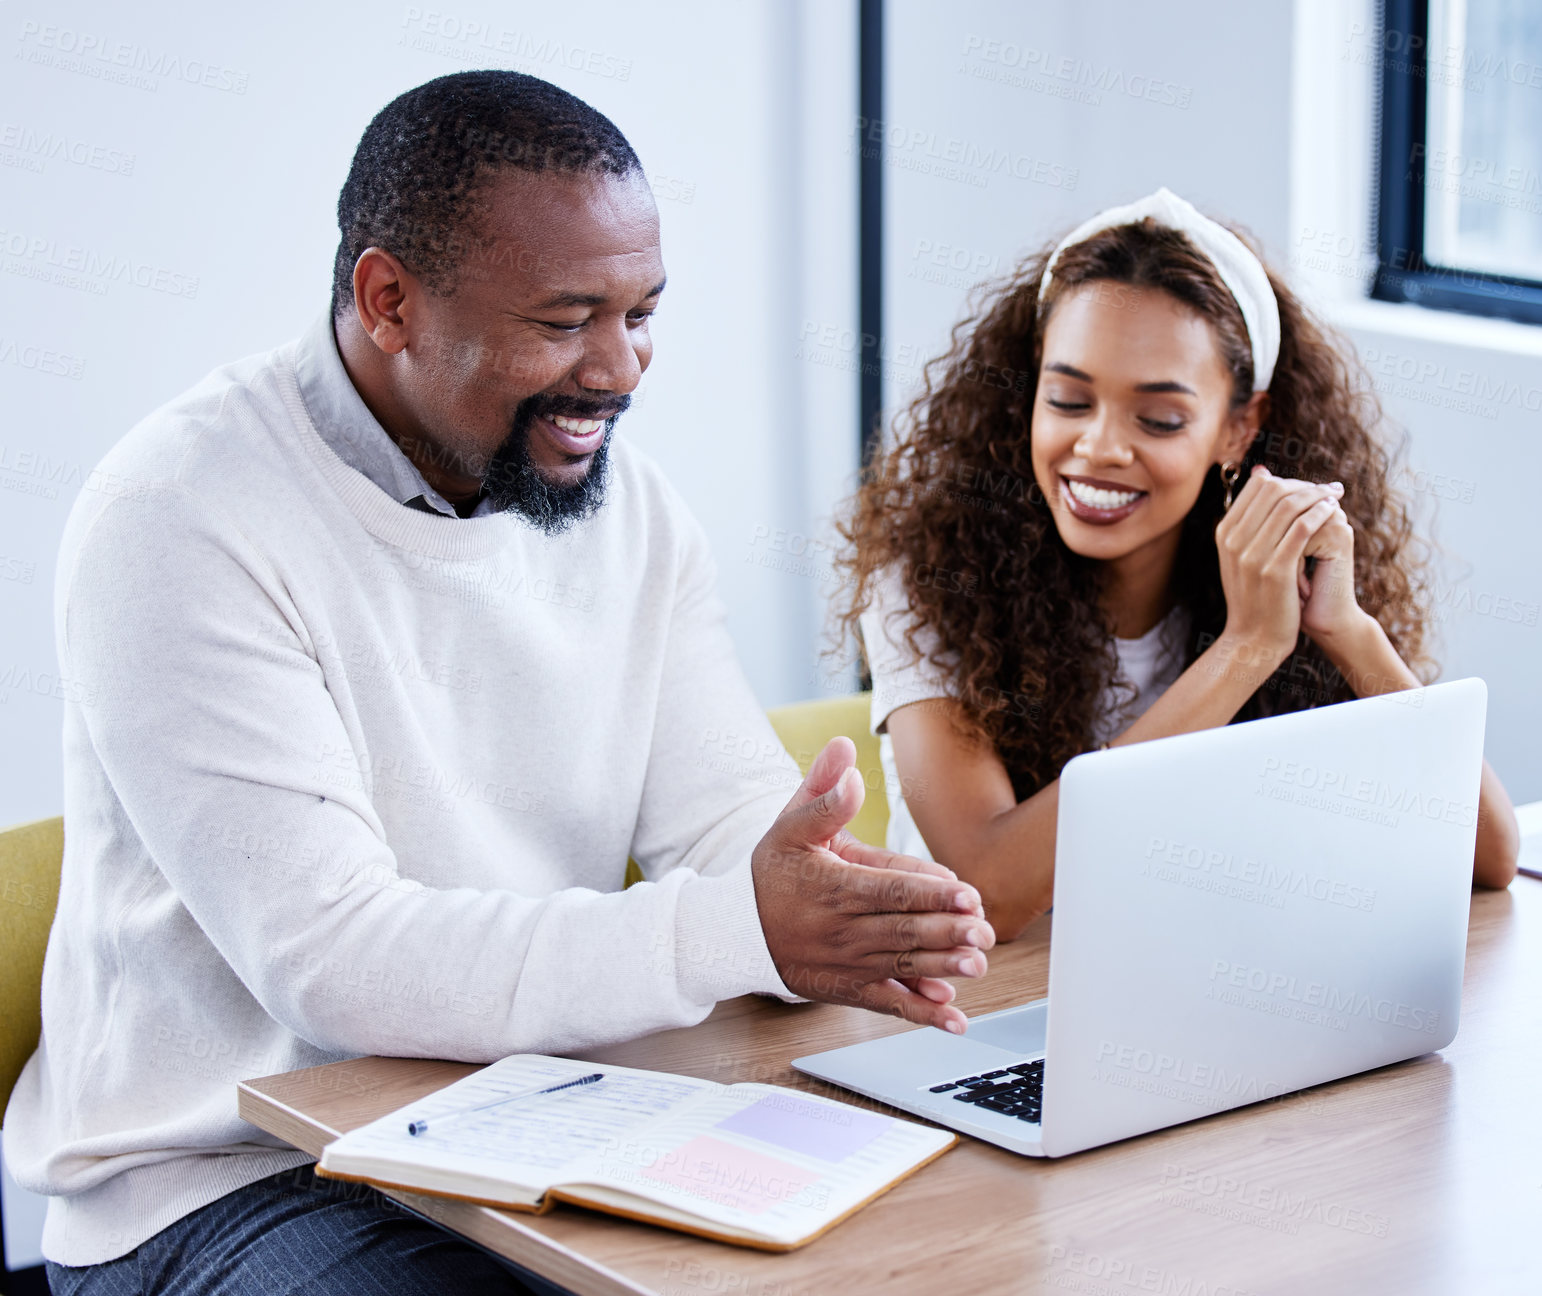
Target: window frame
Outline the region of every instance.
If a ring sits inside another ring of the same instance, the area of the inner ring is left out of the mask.
[[[1425,162],[1427,139],[1427,72],[1429,40],[1429,0],[1384,0],[1381,39],[1381,105],[1378,158],[1377,265],[1370,292],[1371,298],[1530,323],[1542,323],[1542,281],[1429,263],[1425,259]]]

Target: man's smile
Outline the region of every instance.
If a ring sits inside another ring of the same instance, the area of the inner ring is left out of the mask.
[[[578,418],[563,415],[539,416],[537,422],[547,436],[564,454],[575,457],[583,457],[593,454],[604,439],[608,419]]]

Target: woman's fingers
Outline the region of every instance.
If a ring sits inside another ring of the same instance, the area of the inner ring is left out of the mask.
[[[1293,573],[1300,572],[1309,544],[1318,531],[1330,520],[1339,507],[1335,498],[1324,498],[1318,500],[1292,519],[1264,565],[1266,569],[1287,570]]]
[[[1314,532],[1305,551],[1308,556],[1326,555],[1339,556],[1346,550],[1352,553],[1353,545],[1353,530],[1340,502],[1325,523]]]
[[[1244,483],[1240,492],[1236,495],[1232,507],[1226,514],[1219,525],[1218,531],[1223,535],[1228,533],[1251,534],[1251,516],[1261,497],[1268,489],[1267,483],[1273,479],[1266,468],[1255,467],[1254,471]]]
[[[1219,525],[1217,535],[1218,541],[1225,542],[1232,551],[1239,554],[1250,546],[1283,496],[1291,490],[1312,484],[1295,479],[1276,477],[1260,464],[1254,468],[1232,508]]]
[[[1268,511],[1259,517],[1256,531],[1244,550],[1244,556],[1258,563],[1267,563],[1270,557],[1286,540],[1291,528],[1302,516],[1325,500],[1333,507],[1337,507],[1337,496],[1329,492],[1327,487],[1315,483],[1299,482],[1287,483],[1285,479],[1276,479],[1279,487],[1271,493],[1274,497]]]
[[[1256,465],[1228,513],[1220,525],[1223,530],[1239,531],[1251,534],[1260,526],[1282,497],[1300,490],[1328,492],[1341,499],[1344,489],[1341,482],[1321,483],[1275,475],[1262,465]]]
[[[1303,570],[1308,553],[1329,564],[1347,554],[1347,521],[1340,528],[1342,485],[1276,477],[1260,466],[1255,469],[1236,505],[1217,527],[1216,538],[1228,611],[1228,625],[1244,636],[1257,638],[1288,651],[1299,631],[1303,607],[1323,601]]]

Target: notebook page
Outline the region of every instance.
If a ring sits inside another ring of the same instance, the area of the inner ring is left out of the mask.
[[[720,1088],[709,1081],[538,1055],[513,1055],[372,1123],[342,1136],[323,1151],[322,1168],[344,1170],[367,1163],[367,1172],[385,1178],[380,1164],[436,1168],[435,1185],[452,1176],[508,1181],[539,1191],[550,1185],[563,1167],[623,1136],[703,1092]],[[599,1072],[603,1080],[549,1094],[528,1096],[450,1121],[447,1117],[541,1084],[553,1084]],[[414,1137],[406,1128],[410,1120],[426,1120],[428,1131]]]
[[[612,1188],[737,1231],[791,1244],[813,1234],[954,1141],[951,1133],[782,1087],[742,1084],[703,1097],[683,1109],[667,1113],[643,1130],[624,1135],[569,1171],[559,1186],[581,1198],[586,1185],[595,1185],[597,1200]]]

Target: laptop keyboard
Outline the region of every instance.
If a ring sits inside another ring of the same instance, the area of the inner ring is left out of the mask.
[[[963,1078],[929,1087],[931,1093],[950,1093],[955,1100],[1036,1124],[1041,1123],[1042,1091],[1044,1062],[1043,1058]]]

